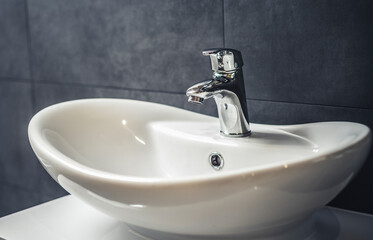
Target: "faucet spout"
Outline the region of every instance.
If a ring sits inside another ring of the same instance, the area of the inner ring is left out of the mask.
[[[251,132],[249,127],[245,91],[241,66],[243,65],[241,55],[239,51],[231,49],[214,49],[203,51],[203,55],[209,55],[211,59],[211,63],[213,71],[213,78],[209,80],[203,81],[193,85],[186,92],[189,102],[201,104],[203,103],[205,99],[214,98],[217,105],[219,118],[221,129],[221,134],[225,136],[234,137],[240,137],[249,136]]]
[[[213,96],[213,92],[212,90],[213,80],[206,80],[208,81],[203,81],[195,84],[189,88],[187,89],[186,94],[188,97],[188,101],[194,103],[202,104],[204,100],[209,98]]]
[[[203,104],[204,98],[203,98],[196,96],[189,96],[188,98],[188,102],[199,104]]]

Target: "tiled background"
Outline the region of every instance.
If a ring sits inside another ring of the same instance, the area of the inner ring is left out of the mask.
[[[66,194],[44,171],[32,152],[27,140],[27,124],[34,113],[51,104],[72,99],[95,97],[110,97],[138,99],[172,105],[216,116],[214,101],[207,101],[206,105],[198,106],[187,103],[184,92],[191,84],[210,77],[209,59],[200,55],[202,49],[214,47],[229,47],[241,50],[244,58],[244,72],[250,120],[258,123],[287,124],[334,120],[343,120],[361,122],[373,128],[373,0],[103,0],[84,0],[72,1],[50,0],[0,0],[0,216],[8,214]],[[339,207],[373,214],[373,156],[371,155],[357,177],[330,205]]]

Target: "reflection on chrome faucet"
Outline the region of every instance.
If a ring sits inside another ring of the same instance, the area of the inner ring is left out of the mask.
[[[212,79],[200,82],[190,87],[186,93],[189,102],[202,104],[204,100],[213,97],[217,105],[218,112],[221,130],[220,131],[224,136],[235,137],[242,137],[249,136],[251,133],[249,125],[243,76],[242,69],[243,63],[241,54],[238,50],[222,48],[220,49],[213,49],[202,51],[203,55],[210,56],[213,73]]]

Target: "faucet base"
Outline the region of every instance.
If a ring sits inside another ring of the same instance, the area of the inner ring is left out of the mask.
[[[227,137],[237,138],[242,137],[247,137],[251,135],[251,131],[243,133],[226,133],[222,131],[220,131],[220,134]]]

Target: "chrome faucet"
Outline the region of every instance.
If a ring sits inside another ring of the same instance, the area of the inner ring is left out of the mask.
[[[243,63],[241,54],[238,50],[223,48],[220,49],[212,49],[203,51],[202,54],[210,57],[211,65],[213,72],[212,79],[200,82],[190,87],[186,92],[189,102],[202,104],[204,100],[213,97],[217,105],[221,131],[220,131],[222,135],[230,137],[242,137],[249,136],[251,133],[249,125],[243,76],[242,69]]]

